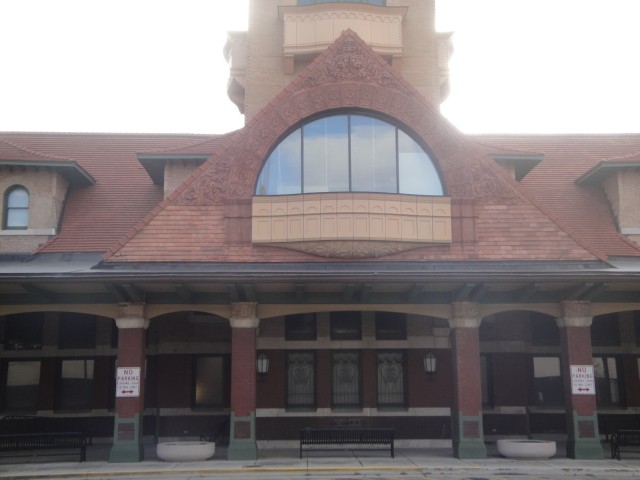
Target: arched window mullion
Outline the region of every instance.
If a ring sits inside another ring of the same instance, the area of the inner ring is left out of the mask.
[[[350,114],[347,116],[349,117],[349,121],[347,123],[347,140],[349,147],[349,156],[348,154],[349,162],[349,191],[353,193],[353,171],[351,170],[352,166],[351,159],[351,121],[352,115]]]
[[[304,126],[300,127],[301,136],[300,137],[300,141],[299,145],[300,151],[300,192],[304,194],[305,192],[305,177],[304,173],[305,169],[304,141]]]
[[[398,130],[397,126],[394,131],[395,149],[395,157],[396,179],[396,193],[400,193],[400,172],[399,151]]]

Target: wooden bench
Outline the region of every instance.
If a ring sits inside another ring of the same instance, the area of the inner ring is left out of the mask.
[[[354,450],[385,450],[389,448],[391,457],[394,458],[394,430],[387,428],[332,427],[325,428],[305,428],[300,431],[300,458],[302,458],[303,451],[318,450],[325,450],[329,451],[344,450],[347,446]],[[339,446],[342,448],[327,448],[327,446]]]
[[[610,442],[612,458],[616,458],[620,461],[620,453],[623,451],[638,451],[640,448],[640,429],[622,429],[615,432],[611,437]]]

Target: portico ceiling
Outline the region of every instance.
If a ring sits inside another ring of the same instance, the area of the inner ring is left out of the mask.
[[[104,304],[126,302],[144,302],[148,304],[183,304],[187,305],[224,304],[244,301],[273,304],[444,304],[456,301],[470,301],[484,304],[545,303],[569,300],[586,300],[603,303],[637,302],[640,297],[640,269],[619,269],[600,262],[433,262],[422,264],[380,262],[260,264],[135,264],[105,266],[91,256],[85,256],[83,260],[76,258],[75,269],[68,263],[42,258],[29,261],[2,262],[0,270],[0,305],[49,304]]]

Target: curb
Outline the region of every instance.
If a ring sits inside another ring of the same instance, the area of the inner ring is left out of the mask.
[[[638,474],[640,469],[624,467],[616,468],[603,466],[603,468],[591,467],[572,467],[536,466],[533,470],[526,466],[515,467],[509,466],[450,466],[436,465],[410,466],[347,466],[325,467],[321,466],[313,467],[279,467],[257,466],[227,467],[210,468],[206,467],[183,468],[177,469],[167,468],[110,470],[106,469],[77,471],[65,470],[36,473],[32,470],[7,474],[0,472],[0,478],[4,480],[12,480],[60,478],[97,478],[130,476],[145,477],[157,477],[183,475],[226,475],[269,474],[322,473],[403,472],[423,472],[427,473],[438,472],[486,472],[500,475],[509,474],[534,474],[534,470],[544,473],[561,471],[563,475],[589,474],[593,473]]]

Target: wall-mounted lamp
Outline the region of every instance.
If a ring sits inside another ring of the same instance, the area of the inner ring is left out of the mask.
[[[258,356],[256,362],[256,369],[258,374],[263,375],[268,373],[269,369],[269,362],[270,362],[269,358],[265,352],[261,352]]]
[[[432,351],[428,351],[423,358],[423,364],[425,376],[432,376],[436,373],[437,367],[437,358]]]

